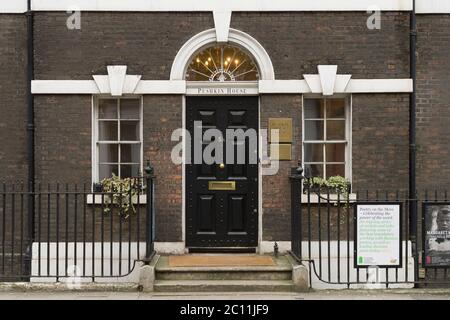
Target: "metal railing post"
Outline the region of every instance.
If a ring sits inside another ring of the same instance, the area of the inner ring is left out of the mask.
[[[302,229],[301,222],[301,204],[302,206],[301,188],[303,177],[303,169],[301,166],[301,162],[297,167],[291,168],[291,174],[290,178],[291,184],[291,250],[294,256],[300,261],[302,257],[301,246]]]
[[[149,264],[153,257],[154,253],[154,240],[155,236],[154,231],[154,168],[150,165],[150,161],[147,161],[147,164],[145,168],[146,190],[147,203],[146,206],[146,224],[147,228],[146,237],[146,253],[144,261],[147,264]]]

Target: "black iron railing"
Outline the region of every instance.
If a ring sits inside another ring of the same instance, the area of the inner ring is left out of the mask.
[[[0,281],[28,281],[32,278],[42,277],[59,279],[66,277],[96,278],[101,277],[124,277],[133,271],[137,261],[149,262],[154,255],[154,177],[152,168],[146,167],[146,177],[132,178],[133,188],[126,188],[126,192],[119,190],[107,192],[98,189],[93,193],[90,185],[37,183],[34,192],[29,192],[23,184],[8,184],[4,183],[0,185]],[[29,212],[29,201],[34,202],[34,212]],[[27,223],[30,213],[32,224]]]
[[[310,178],[304,177],[302,167],[292,168],[290,179],[291,183],[291,219],[292,223],[291,238],[292,245],[291,252],[296,259],[309,267],[310,282],[314,288],[314,284],[341,285],[347,287],[365,285],[370,282],[375,282],[386,287],[390,287],[401,284],[415,286],[450,286],[449,269],[444,261],[450,262],[450,252],[442,252],[437,255],[436,261],[442,260],[437,264],[433,264],[427,261],[433,253],[427,254],[429,243],[426,233],[430,228],[430,210],[437,210],[441,207],[446,208],[449,199],[447,190],[431,190],[418,191],[416,199],[410,199],[408,190],[371,190],[344,192],[340,189],[331,188],[326,186],[315,186]],[[355,241],[356,237],[355,226],[356,220],[355,205],[380,204],[391,203],[399,204],[400,208],[401,265],[397,267],[358,267],[355,263]],[[417,229],[412,236],[410,226],[412,222],[409,209],[412,204],[417,205],[419,214],[415,225]]]

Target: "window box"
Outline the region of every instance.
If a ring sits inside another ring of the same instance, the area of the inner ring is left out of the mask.
[[[319,198],[318,194],[314,193],[310,194],[309,202],[314,204],[319,203]],[[329,197],[329,202],[333,204],[337,204],[338,200],[338,195],[336,194],[330,194]],[[349,195],[349,203],[356,202],[357,198],[357,194],[352,193],[350,194]],[[321,195],[320,202],[322,204],[326,204],[327,202],[326,198],[329,196],[325,194],[325,197],[322,193]],[[308,195],[306,194],[302,194],[302,203],[308,203]],[[346,201],[344,196],[341,195],[340,199],[339,199],[342,205],[343,204],[344,205]]]
[[[338,196],[339,192],[338,188],[329,187],[317,184],[313,184],[310,188],[311,193],[318,194],[320,193],[321,196],[327,196],[328,194]],[[349,184],[348,182],[347,187],[348,193],[351,194],[352,187],[350,182]],[[344,192],[340,192],[341,196],[341,199],[344,195]],[[303,191],[306,195],[306,189],[305,186]],[[305,183],[307,183],[306,180]]]
[[[92,205],[101,205],[102,203],[102,196],[103,195],[94,193],[92,194],[88,194],[86,198],[86,203]],[[145,194],[141,194],[140,196],[139,194],[139,202],[137,196],[134,196],[132,200],[135,205],[139,203],[139,204],[146,204],[147,202],[147,197]],[[109,197],[106,195],[103,197],[105,198],[104,201],[106,201],[106,197]]]

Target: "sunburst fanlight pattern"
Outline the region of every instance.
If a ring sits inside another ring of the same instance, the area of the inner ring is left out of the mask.
[[[259,77],[257,66],[249,55],[238,48],[226,45],[215,45],[217,46],[207,48],[195,55],[188,68],[186,76],[186,81],[207,81],[216,82],[239,81],[257,81]]]

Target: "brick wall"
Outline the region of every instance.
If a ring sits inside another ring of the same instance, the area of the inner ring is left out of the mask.
[[[91,162],[92,138],[91,134],[92,112],[92,98],[87,95],[37,95],[35,98],[35,121],[36,129],[35,133],[36,141],[35,155],[36,161],[36,179],[44,184],[49,182],[78,183],[86,183],[89,185],[91,181]]]
[[[352,98],[352,150],[353,190],[360,190],[392,190],[396,189],[403,190],[408,188],[408,168],[409,100],[409,94],[378,94],[374,95],[364,94],[354,94]]]
[[[16,15],[0,14],[0,180],[25,180],[27,174],[26,159],[27,155],[26,136],[26,44],[26,20],[24,16],[20,15]]]
[[[189,38],[202,31],[214,27],[211,13],[105,13],[83,12],[81,16],[81,30],[67,30],[66,19],[70,16],[65,13],[38,12],[35,19],[36,67],[36,77],[40,79],[87,79],[93,74],[106,73],[105,64],[128,64],[130,73],[143,74],[145,79],[168,79],[173,60],[178,50]],[[370,30],[366,28],[367,14],[354,12],[342,13],[246,13],[234,12],[232,18],[231,27],[247,32],[258,40],[267,50],[273,62],[277,79],[294,79],[305,73],[317,73],[317,64],[338,64],[340,73],[351,73],[354,78],[382,78],[409,77],[408,51],[409,47],[409,19],[407,13],[387,12],[382,15],[382,30]]]
[[[269,118],[293,118],[293,128],[292,161],[280,161],[278,174],[273,176],[263,176],[262,183],[263,219],[263,240],[268,241],[275,240],[279,241],[290,240],[290,200],[289,196],[290,192],[289,174],[292,167],[297,165],[298,159],[301,159],[301,134],[302,130],[301,115],[302,100],[301,95],[290,95],[286,96],[280,95],[262,95],[260,102],[260,121],[261,129],[268,129],[268,122]]]
[[[91,79],[93,74],[106,74],[106,65],[123,64],[128,66],[128,74],[136,74],[143,75],[143,79],[157,80],[162,79],[169,79],[171,67],[176,54],[183,44],[191,37],[200,32],[214,27],[212,14],[204,13],[107,13],[81,12],[81,30],[69,30],[66,26],[66,21],[70,14],[62,12],[37,12],[35,18],[36,79],[80,79],[84,80]]]
[[[366,25],[368,14],[359,12],[335,13],[233,13],[231,27],[247,32],[258,40],[267,51],[272,60],[277,79],[297,79],[306,73],[317,73],[317,64],[338,64],[338,73],[346,74],[350,73],[355,78],[396,78],[409,77],[409,13],[389,12],[383,12],[381,30],[369,30]]]
[[[417,142],[418,146],[417,159],[418,187],[434,189],[449,189],[450,176],[450,66],[448,62],[450,50],[450,35],[448,31],[450,24],[450,15],[420,15],[417,20],[418,32],[417,101]]]
[[[154,167],[156,178],[155,188],[156,196],[156,229],[157,241],[182,241],[182,170],[181,165],[174,165],[171,159],[171,150],[178,142],[171,142],[171,137],[173,130],[182,127],[182,98],[179,96],[145,96],[144,101],[144,160],[149,159]]]

